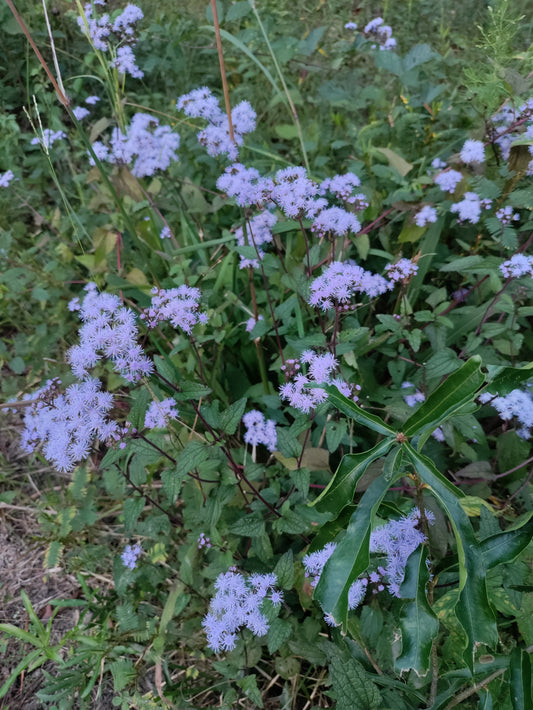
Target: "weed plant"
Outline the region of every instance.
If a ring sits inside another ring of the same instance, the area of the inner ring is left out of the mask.
[[[533,252],[533,95],[528,4],[497,0],[482,10],[479,3],[383,3],[363,3],[353,15],[349,3],[287,3],[212,2],[204,13],[163,2],[146,7],[101,0],[43,8],[10,0],[0,8],[5,44],[1,124],[0,203],[2,416],[17,424],[27,458],[59,471],[62,485],[45,489],[41,523],[46,573],[60,569],[78,581],[78,598],[54,599],[45,619],[23,590],[25,624],[0,623],[1,638],[20,641],[23,656],[0,689],[0,696],[16,707],[15,681],[42,671],[38,702],[45,708],[272,708],[361,710],[457,707],[511,710],[533,708],[530,655],[533,649],[531,545]],[[76,622],[62,635],[55,633],[58,614],[67,607],[77,610]],[[4,476],[3,507],[15,499]]]

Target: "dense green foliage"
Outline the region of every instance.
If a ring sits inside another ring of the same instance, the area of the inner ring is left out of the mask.
[[[54,615],[44,622],[22,592],[27,624],[0,623],[0,634],[26,645],[0,692],[9,699],[19,675],[44,667],[38,699],[44,708],[97,708],[103,694],[120,708],[248,707],[357,710],[465,707],[508,710],[533,709],[530,656],[533,649],[532,454],[528,425],[500,415],[490,403],[519,389],[531,401],[533,286],[531,273],[513,279],[499,267],[514,256],[532,254],[533,210],[527,110],[519,108],[533,95],[531,36],[533,25],[527,2],[422,2],[384,3],[380,10],[399,44],[394,51],[379,51],[360,30],[378,14],[372,2],[361,3],[354,17],[347,2],[277,2],[219,1],[218,10],[231,105],[248,99],[257,113],[257,130],[244,138],[238,161],[267,177],[288,166],[303,166],[315,182],[352,171],[368,204],[357,215],[362,229],[339,236],[313,234],[313,218],[278,213],[274,236],[258,268],[239,269],[240,258],[257,258],[255,246],[239,246],[234,234],[258,212],[217,190],[216,181],[231,161],[208,155],[196,136],[206,123],[175,108],[179,96],[205,85],[224,102],[212,13],[162,2],[145,7],[134,55],[144,78],[122,77],[80,31],[75,21],[83,6],[59,2],[50,16],[53,47],[42,14],[29,0],[17,6],[54,77],[54,52],[71,107],[96,94],[101,99],[80,122],[63,106],[6,4],[0,7],[4,52],[0,99],[0,173],[12,170],[16,178],[0,190],[0,271],[2,399],[20,403],[48,379],[60,376],[63,388],[77,381],[66,362],[67,351],[79,342],[79,317],[68,305],[90,281],[138,313],[150,305],[151,288],[198,287],[206,319],[188,333],[165,322],[150,330],[139,320],[140,343],[154,364],[154,373],[131,384],[102,358],[91,369],[113,396],[112,417],[131,428],[122,448],[101,440],[55,487],[47,470],[40,519],[46,569],[61,568],[79,580],[78,599],[54,599]],[[264,602],[268,633],[241,630],[234,650],[209,650],[202,624],[218,577],[234,565],[245,575],[275,573],[284,603]],[[179,159],[164,170],[136,178],[130,165],[89,159],[90,146],[127,127],[136,112],[148,113],[180,133]],[[356,610],[349,610],[348,592],[354,581],[378,567],[371,532],[410,513],[416,505],[426,542],[409,555],[398,595],[368,591]],[[404,258],[417,272],[372,298],[361,291],[321,311],[310,304],[310,285],[332,262],[352,260],[375,275]],[[335,375],[353,388],[347,398],[332,383],[323,385],[328,401],[302,412],[279,395],[295,361],[307,350],[336,357]],[[256,409],[276,424],[277,446],[246,445],[243,414]],[[150,432],[143,426],[149,403],[172,397],[180,417]],[[337,542],[315,589],[306,576],[302,558]],[[475,221],[460,220],[454,207],[471,191],[490,203]],[[434,158],[442,159],[463,178],[454,191],[445,193],[435,182]],[[516,110],[509,156],[498,142],[506,130],[493,116],[505,106]],[[58,640],[52,635],[57,613],[67,606],[78,609],[77,623]],[[6,457],[0,501],[9,505],[21,494]],[[459,157],[467,138],[485,143],[485,162],[468,164]],[[143,549],[132,569],[121,558],[126,543]],[[423,205],[436,208],[435,220],[420,227],[415,223]],[[45,128],[67,134],[48,149],[41,140]],[[23,405],[2,414],[22,430]],[[504,225],[495,213],[506,206],[517,216]],[[47,466],[46,452],[38,449],[31,459]],[[123,5],[108,2],[115,16]],[[343,29],[355,20],[359,31]]]

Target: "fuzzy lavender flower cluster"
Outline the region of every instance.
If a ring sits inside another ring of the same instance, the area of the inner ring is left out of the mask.
[[[35,136],[30,142],[31,145],[35,145],[40,144],[46,149],[50,148],[56,142],[65,138],[66,138],[66,134],[63,130],[53,131],[52,129],[44,128],[41,136]]]
[[[199,311],[201,294],[198,288],[183,285],[170,289],[159,289],[155,286],[152,290],[152,305],[141,313],[140,318],[145,321],[148,328],[155,328],[160,322],[169,321],[174,328],[179,328],[189,335],[192,331],[193,326],[199,323],[205,324],[208,319],[207,314]]]
[[[458,214],[458,221],[462,222],[467,221],[475,225],[479,221],[482,209],[486,209],[490,208],[492,201],[489,199],[482,199],[474,192],[466,192],[460,202],[454,204],[450,207],[450,211]]]
[[[331,309],[337,304],[346,304],[356,292],[363,293],[371,297],[375,297],[384,293],[391,288],[391,283],[381,276],[367,271],[353,262],[340,262],[334,261],[326,268],[321,275],[313,280],[310,285],[309,304],[324,311]]]
[[[141,555],[142,551],[141,547],[138,545],[130,546],[132,545],[127,545],[121,555],[121,559],[124,565],[131,570],[135,569],[137,562],[138,557]]]
[[[51,382],[32,396],[36,400],[35,404],[26,409],[24,417],[24,428],[21,438],[21,448],[31,454],[41,445],[44,457],[60,471],[71,471],[79,461],[86,458],[95,439],[106,440],[114,434],[117,428],[116,422],[108,419],[108,414],[113,406],[113,397],[109,392],[103,391],[99,379],[87,378],[83,382],[70,385],[63,394],[51,393]]]
[[[109,51],[109,38],[113,35],[116,42],[121,44],[117,47],[114,57],[110,63],[111,67],[116,67],[121,74],[129,74],[135,78],[141,78],[145,75],[136,64],[132,47],[136,44],[136,25],[145,16],[140,8],[130,3],[122,11],[112,22],[107,12],[99,17],[94,16],[94,4],[88,2],[84,7],[82,15],[77,18],[77,23],[80,29],[87,37],[95,49],[104,52]],[[100,2],[95,4],[104,5],[104,0]]]
[[[271,243],[273,238],[272,227],[277,223],[277,218],[271,211],[265,210],[252,218],[247,222],[246,229],[246,233],[243,227],[239,227],[235,232],[236,241],[239,246],[253,246],[257,254],[257,258],[247,258],[240,254],[240,268],[259,268],[259,262],[264,258],[264,252],[261,247],[266,244]]]
[[[4,188],[9,186],[9,185],[14,178],[14,173],[10,170],[5,171],[7,172],[1,173],[0,174],[0,188]]]
[[[458,171],[451,169],[447,169],[437,175],[434,179],[435,184],[443,191],[453,193],[463,178],[463,174]]]
[[[291,369],[292,379],[280,387],[280,395],[282,399],[288,400],[291,406],[305,413],[309,412],[327,399],[327,393],[322,389],[310,386],[312,383],[331,384],[337,387],[342,394],[356,401],[357,397],[352,391],[361,389],[357,385],[353,387],[340,378],[332,376],[338,365],[337,359],[330,353],[319,355],[311,350],[305,350],[300,357],[301,361],[308,366],[307,376],[299,372],[299,364],[293,363]]]
[[[87,377],[90,370],[103,358],[108,358],[113,363],[115,370],[127,380],[133,383],[153,371],[153,364],[144,354],[141,347],[137,344],[138,332],[134,311],[123,306],[117,296],[105,293],[98,293],[96,284],[90,283],[85,287],[86,295],[81,305],[78,298],[72,300],[69,305],[72,311],[78,309],[83,323],[79,332],[80,340],[79,344],[71,347],[67,353],[67,359],[74,374],[81,379]]]
[[[392,37],[392,28],[389,26],[384,24],[383,18],[377,17],[372,20],[365,26],[363,31],[366,36],[372,40],[376,40],[377,44],[373,44],[371,48],[376,48],[378,45],[380,50],[391,50],[395,48],[397,44],[396,39]]]
[[[117,127],[113,131],[109,146],[98,140],[91,146],[99,160],[115,164],[129,164],[133,163],[132,172],[136,177],[143,177],[152,175],[158,170],[165,170],[174,162],[178,160],[177,152],[180,142],[180,137],[169,126],[159,125],[159,119],[148,114],[138,113],[133,116],[125,135]],[[90,163],[94,164],[94,160],[90,157]]]
[[[208,126],[198,133],[198,140],[206,148],[209,155],[214,156],[226,153],[231,161],[235,161],[238,156],[238,147],[244,143],[244,135],[255,130],[256,124],[256,114],[248,101],[242,101],[230,111],[233,130],[233,141],[230,135],[229,123],[227,114],[220,109],[218,101],[207,87],[201,87],[179,97],[176,105],[178,110],[182,110],[187,116],[208,120]]]
[[[418,272],[418,265],[414,262],[405,258],[403,258],[394,264],[387,264],[385,268],[388,277],[394,284],[400,281],[405,282]]]
[[[146,410],[144,426],[150,429],[165,428],[170,420],[177,419],[179,415],[174,399],[170,398],[167,398],[160,401],[152,401]]]
[[[518,278],[525,275],[533,276],[533,256],[527,256],[523,254],[515,254],[511,259],[504,261],[499,267],[503,276],[507,278]]]
[[[385,556],[386,562],[384,566],[380,565],[373,571],[363,575],[353,582],[348,591],[348,609],[355,609],[362,602],[369,587],[373,585],[373,593],[387,589],[392,596],[400,597],[400,587],[405,575],[405,566],[410,555],[427,540],[423,532],[418,529],[420,522],[420,512],[416,507],[410,514],[397,520],[392,520],[371,532],[369,552]],[[329,542],[324,548],[304,556],[303,561],[306,577],[311,577],[311,586],[316,587],[325,566],[337,547],[337,543]],[[434,515],[426,509],[425,518],[431,525],[434,521]],[[336,625],[335,621],[330,615],[326,615],[325,620],[329,625]]]
[[[519,221],[520,217],[519,213],[515,212],[512,206],[509,205],[504,207],[497,210],[495,216],[500,222],[504,227],[508,225],[513,221]]]
[[[505,396],[494,396],[487,392],[482,393],[479,397],[480,403],[488,403],[497,410],[502,420],[509,421],[514,418],[519,422],[521,426],[517,431],[518,436],[524,439],[531,438],[533,426],[533,398],[530,392],[515,389]]]
[[[244,441],[254,447],[260,444],[265,445],[270,452],[275,451],[277,442],[276,423],[272,420],[266,420],[263,414],[256,410],[251,410],[243,416],[242,421],[247,429],[244,436]]]
[[[462,148],[460,154],[461,160],[466,164],[478,164],[484,162],[485,158],[483,143],[479,140],[467,139]]]
[[[416,215],[414,219],[416,226],[423,227],[430,223],[435,223],[437,220],[437,212],[435,208],[428,205],[424,205],[421,209]]]
[[[237,633],[241,628],[247,628],[255,635],[260,637],[267,634],[269,627],[268,620],[261,610],[263,602],[268,597],[275,607],[282,602],[283,594],[274,587],[277,583],[277,578],[275,574],[253,574],[247,578],[236,572],[231,570],[226,573],[220,574],[215,582],[216,595],[211,599],[208,612],[203,620],[202,625],[207,635],[208,646],[215,652],[232,650],[236,647]]]

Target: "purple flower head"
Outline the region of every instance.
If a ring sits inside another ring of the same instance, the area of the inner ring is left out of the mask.
[[[357,28],[357,23],[351,22],[349,22],[344,25],[344,29],[352,30],[356,30]]]
[[[46,393],[51,387],[42,389],[33,397],[38,400],[34,405],[26,409],[24,417],[25,426],[21,439],[21,447],[28,452],[32,452],[41,446],[44,457],[60,471],[71,471],[78,462],[88,457],[95,439],[105,440],[112,436],[117,427],[116,422],[108,420],[107,416],[113,405],[113,396],[108,392],[102,391],[100,381],[93,378],[87,378],[83,382],[70,385],[63,394],[56,394],[55,386],[52,392],[53,396],[48,397]]]
[[[523,254],[515,254],[511,259],[504,261],[499,267],[503,276],[507,278],[511,277],[516,278],[526,275],[533,276],[533,256],[527,256]]]
[[[203,118],[209,121],[209,125],[197,134],[199,142],[206,147],[208,154],[214,156],[224,153],[234,162],[238,156],[238,147],[244,143],[244,135],[255,130],[256,122],[256,114],[248,101],[241,102],[231,110],[231,115],[233,130],[233,140],[230,138],[228,115],[220,109],[218,101],[207,87],[201,87],[181,96],[177,102],[177,108],[184,111],[186,115],[196,118]]]
[[[372,45],[372,49],[379,45],[380,50],[388,50],[396,48],[396,41],[392,36],[392,29],[389,25],[384,25],[384,20],[380,16],[370,21],[363,30],[365,35],[370,38],[377,41],[378,45]]]
[[[85,101],[88,105],[94,105],[100,101],[100,97],[94,95],[86,98]]]
[[[82,120],[89,115],[90,115],[90,111],[84,107],[78,106],[72,109],[74,115],[77,120],[80,121]]]
[[[433,223],[437,221],[437,212],[435,208],[428,205],[424,205],[420,211],[416,214],[415,219],[415,224],[420,227],[424,227],[429,223]]]
[[[225,193],[230,197],[234,198],[239,206],[244,207],[255,205],[261,206],[268,201],[268,197],[273,187],[273,181],[269,179],[261,177],[258,171],[254,168],[247,168],[239,163],[234,163],[226,168],[225,172],[221,175],[217,181],[217,188]]]
[[[353,173],[349,172],[342,175],[337,175],[331,178],[328,178],[323,181],[320,186],[320,194],[325,195],[328,191],[335,194],[336,198],[351,203],[356,200],[353,194],[354,189],[361,184],[360,179]]]
[[[198,549],[200,549],[204,548],[208,549],[212,547],[211,542],[209,537],[207,536],[202,532],[198,538],[197,543],[198,541]]]
[[[127,545],[121,555],[122,563],[131,570],[135,569],[137,562],[138,557],[141,555],[142,551],[141,547],[138,545],[133,546]]]
[[[463,177],[461,173],[455,170],[450,169],[445,171],[438,174],[434,179],[435,184],[439,186],[444,192],[454,192],[457,186],[461,181]]]
[[[313,222],[311,229],[317,236],[322,237],[328,234],[333,234],[337,236],[343,236],[350,232],[355,234],[359,232],[361,228],[360,222],[354,215],[340,207],[329,207],[331,208],[322,209]]]
[[[98,18],[93,18],[93,8],[90,2],[84,6],[84,15],[77,17],[77,23],[80,29],[86,36],[96,50],[103,51],[108,51],[108,38],[112,30],[109,15],[105,14]]]
[[[134,114],[125,136],[117,129],[113,130],[109,149],[99,141],[94,143],[92,147],[98,158],[116,164],[122,163],[127,164],[133,163],[132,172],[137,178],[152,175],[158,170],[166,170],[172,162],[178,160],[177,152],[180,142],[180,136],[171,130],[170,126],[160,126],[158,119],[148,114]]]
[[[387,264],[386,269],[387,275],[391,282],[396,283],[400,281],[406,281],[416,274],[418,270],[417,264],[411,260],[403,258],[394,264]]]
[[[132,47],[127,44],[117,48],[116,57],[109,65],[117,68],[120,74],[128,74],[134,78],[141,78],[144,76],[144,72],[136,65],[135,56]]]
[[[37,136],[32,139],[30,143],[33,145],[42,144],[46,149],[51,147],[54,143],[65,138],[66,138],[66,134],[63,130],[53,131],[50,129],[44,129],[42,135],[43,136]]]
[[[297,218],[309,213],[314,208],[315,198],[319,191],[318,185],[308,177],[305,168],[301,167],[290,167],[277,171],[275,178],[274,185],[271,191],[271,198],[288,217],[293,218]],[[328,203],[323,201],[324,206]]]
[[[533,427],[533,398],[530,392],[516,389],[504,396],[498,396],[494,397],[488,393],[483,393],[479,398],[483,403],[490,400],[490,405],[496,409],[501,419],[505,421],[509,421],[514,418],[521,425],[517,432],[521,439],[530,439]]]
[[[421,543],[426,542],[426,537],[418,528],[420,520],[420,511],[415,508],[409,515],[396,520],[392,520],[371,532],[370,540],[370,552],[385,554],[387,561],[383,574],[388,577],[388,591],[395,596],[399,596],[399,587],[404,578],[406,564],[409,557]],[[426,510],[425,515],[429,523],[434,523],[434,516],[431,512]]]
[[[14,179],[14,175],[12,171],[8,170],[2,174],[0,174],[0,188],[4,188],[9,186],[10,182]]]
[[[235,233],[238,246],[254,246],[257,253],[257,258],[251,259],[240,256],[240,268],[259,268],[259,261],[264,257],[264,252],[261,248],[262,245],[272,242],[273,237],[271,229],[277,221],[276,215],[266,210],[248,220],[246,227],[246,236],[243,228],[239,227]]]
[[[145,428],[153,429],[160,428],[166,428],[170,420],[177,419],[179,415],[174,399],[170,398],[159,401],[152,401],[148,407],[145,416],[145,420],[144,424]]]
[[[324,311],[332,308],[337,304],[344,304],[349,302],[355,293],[360,292],[372,297],[385,293],[392,285],[382,277],[366,271],[355,263],[347,262],[332,262],[323,272],[321,276],[317,277],[311,282],[309,304]]]
[[[260,321],[264,321],[264,317],[262,315],[258,315],[257,319],[253,316],[247,320],[245,329],[248,333],[252,331],[256,324]]]
[[[68,350],[67,359],[75,376],[81,378],[86,377],[91,369],[104,357],[112,361],[116,370],[128,381],[137,381],[152,371],[153,366],[150,360],[146,357],[137,343],[138,332],[134,311],[121,305],[120,299],[114,295],[98,292],[94,283],[90,283],[85,289],[87,293],[79,309],[79,313],[83,324],[79,332],[80,342]]]
[[[197,288],[182,285],[176,288],[168,289],[152,289],[152,301],[151,306],[143,311],[140,317],[146,322],[147,327],[154,328],[161,322],[169,321],[174,328],[179,328],[189,335],[194,325],[207,322],[207,315],[199,310],[199,301],[201,297],[201,291]]]
[[[120,39],[132,42],[134,36],[136,23],[143,19],[144,15],[141,9],[135,5],[129,3],[124,9],[120,15],[118,15],[114,21],[112,28],[113,33]]]
[[[451,206],[450,211],[458,214],[458,221],[462,222],[467,221],[475,225],[479,220],[482,208],[488,209],[491,204],[491,200],[483,199],[482,201],[475,192],[466,192],[463,197],[462,201],[455,203]]]
[[[425,401],[425,394],[417,389],[416,388],[414,393],[404,395],[404,400],[409,407],[413,407],[417,404]],[[415,387],[411,382],[406,381],[401,384],[401,389],[412,389]]]
[[[446,162],[441,159],[437,157],[432,160],[431,165],[432,168],[438,170],[442,170],[447,167],[446,166]]]
[[[504,207],[497,210],[495,214],[496,218],[501,222],[502,226],[507,226],[513,221],[517,221],[520,219],[520,215],[517,213],[515,213],[512,206],[509,205]]]
[[[255,447],[259,444],[265,445],[270,452],[275,451],[277,442],[276,426],[274,420],[266,420],[263,414],[256,410],[252,410],[243,416],[242,421],[247,429],[244,436],[244,441],[249,444]]]
[[[161,239],[169,239],[173,236],[172,235],[170,228],[166,224],[162,229],[159,235]]]
[[[476,140],[469,139],[465,141],[460,153],[461,159],[465,164],[480,163],[484,162],[485,158],[483,142]]]
[[[282,595],[275,587],[277,580],[276,575],[270,574],[265,575],[255,574],[246,579],[240,574],[229,570],[226,574],[220,574],[215,582],[216,595],[211,599],[208,612],[203,620],[202,625],[207,635],[208,646],[214,651],[232,650],[235,646],[237,638],[236,633],[242,627],[246,627],[255,635],[260,637],[265,636],[269,629],[268,620],[261,610],[262,603],[268,595],[274,598],[273,605],[281,604]]]

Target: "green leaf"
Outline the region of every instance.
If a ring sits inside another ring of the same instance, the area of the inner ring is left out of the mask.
[[[325,612],[331,615],[337,624],[343,624],[346,628],[348,611],[348,590],[355,579],[369,567],[369,546],[372,521],[389,488],[400,473],[396,473],[392,478],[387,479],[382,475],[372,483],[365,492],[351,518],[345,534],[338,544],[334,552],[327,562],[322,573],[314,594]]]
[[[426,563],[426,550],[424,546],[420,546],[409,558],[405,570],[405,577],[400,589],[400,598],[412,600],[402,608],[400,619],[400,626],[402,637],[402,652],[395,662],[395,670],[399,673],[412,669],[420,676],[425,675],[429,668],[432,643],[438,632],[439,626],[438,619],[427,601],[426,586],[429,580],[429,573]]]
[[[123,511],[124,520],[124,529],[126,534],[130,535],[134,533],[135,525],[144,508],[145,502],[144,497],[132,497],[125,499]]]
[[[267,635],[267,640],[268,650],[270,654],[275,653],[290,636],[292,631],[290,623],[277,617],[271,623]]]
[[[294,583],[294,565],[293,552],[290,548],[281,556],[273,570],[277,577],[277,585],[283,589],[291,589]]]
[[[246,397],[238,400],[225,409],[226,410],[222,413],[221,422],[221,427],[224,432],[231,435],[235,433],[236,429],[242,418],[246,405],[247,399]]]
[[[245,675],[245,678],[239,678],[236,682],[251,701],[260,708],[264,707],[261,696],[261,693],[258,688],[255,674]]]
[[[0,689],[0,698],[4,697],[13,683],[21,672],[35,661],[38,662],[32,667],[36,668],[47,660],[46,656],[40,657],[41,653],[41,649],[35,649],[26,655],[15,668]],[[0,624],[0,631],[2,626],[11,626],[8,624]]]
[[[317,507],[320,512],[331,512],[336,518],[343,508],[352,503],[357,484],[371,462],[386,455],[388,451],[394,442],[392,439],[384,439],[370,450],[359,454],[346,454],[342,459],[336,472],[326,488],[311,504]]]
[[[324,644],[328,658],[330,675],[332,683],[332,689],[337,701],[336,710],[378,710],[382,701],[380,693],[372,681],[370,676],[360,662],[353,657],[348,642],[340,638],[337,644],[329,643]]]
[[[365,411],[351,400],[341,394],[337,388],[331,385],[320,385],[320,388],[325,390],[328,395],[328,401],[345,415],[372,430],[380,434],[387,436],[395,436],[396,432],[378,417]]]
[[[43,645],[39,639],[34,635],[21,629],[16,626],[9,623],[0,623],[0,631],[9,635],[17,638],[21,641],[25,643],[29,643],[39,649],[41,649]]]
[[[345,420],[338,421],[328,421],[326,425],[326,440],[328,451],[331,453],[335,452],[338,448],[342,440],[346,433],[347,425]]]
[[[162,488],[168,499],[171,504],[175,503],[180,492],[183,481],[188,474],[184,472],[178,473],[176,469],[171,470],[164,470],[161,474]]]
[[[418,447],[420,449],[432,432],[448,418],[457,412],[467,403],[472,401],[476,392],[486,379],[480,369],[481,359],[478,355],[470,359],[458,370],[451,374],[447,378],[428,398],[420,407],[405,423],[403,427],[403,432],[408,438],[415,435],[419,436]]]
[[[402,177],[406,175],[413,168],[413,164],[408,162],[401,156],[392,150],[388,148],[376,148],[376,150],[386,157],[388,161],[390,166],[394,168]]]
[[[205,461],[210,457],[210,447],[199,441],[192,440],[185,446],[178,459],[176,469],[176,474],[182,478],[199,465]]]
[[[533,362],[527,364],[529,365],[518,368],[490,365],[487,366],[488,374],[488,382],[484,391],[501,396],[505,396],[518,387],[524,381],[533,378]]]
[[[406,455],[410,460],[420,478],[433,493],[445,511],[450,521],[456,539],[459,568],[459,596],[455,611],[457,617],[467,636],[467,641],[463,657],[470,670],[473,670],[474,650],[478,644],[485,644],[492,648],[497,644],[498,638],[494,613],[489,603],[486,586],[486,569],[485,560],[468,517],[458,501],[465,495],[442,475],[434,466],[430,459],[417,452],[407,442],[403,446]]]
[[[254,513],[238,519],[230,528],[231,533],[250,538],[262,536],[265,532],[265,523],[259,513]]]
[[[533,705],[531,678],[531,664],[529,654],[524,650],[516,648],[511,652],[510,665],[510,684],[509,688],[513,710],[533,710]]]
[[[482,540],[480,544],[480,550],[484,558],[487,570],[499,564],[510,562],[528,545],[532,538],[533,532],[533,521],[531,518],[533,512],[531,512],[527,520],[520,527],[493,535]]]
[[[434,57],[440,56],[434,52],[428,44],[424,43],[413,46],[403,59],[404,70],[408,71],[415,67],[422,65]]]

